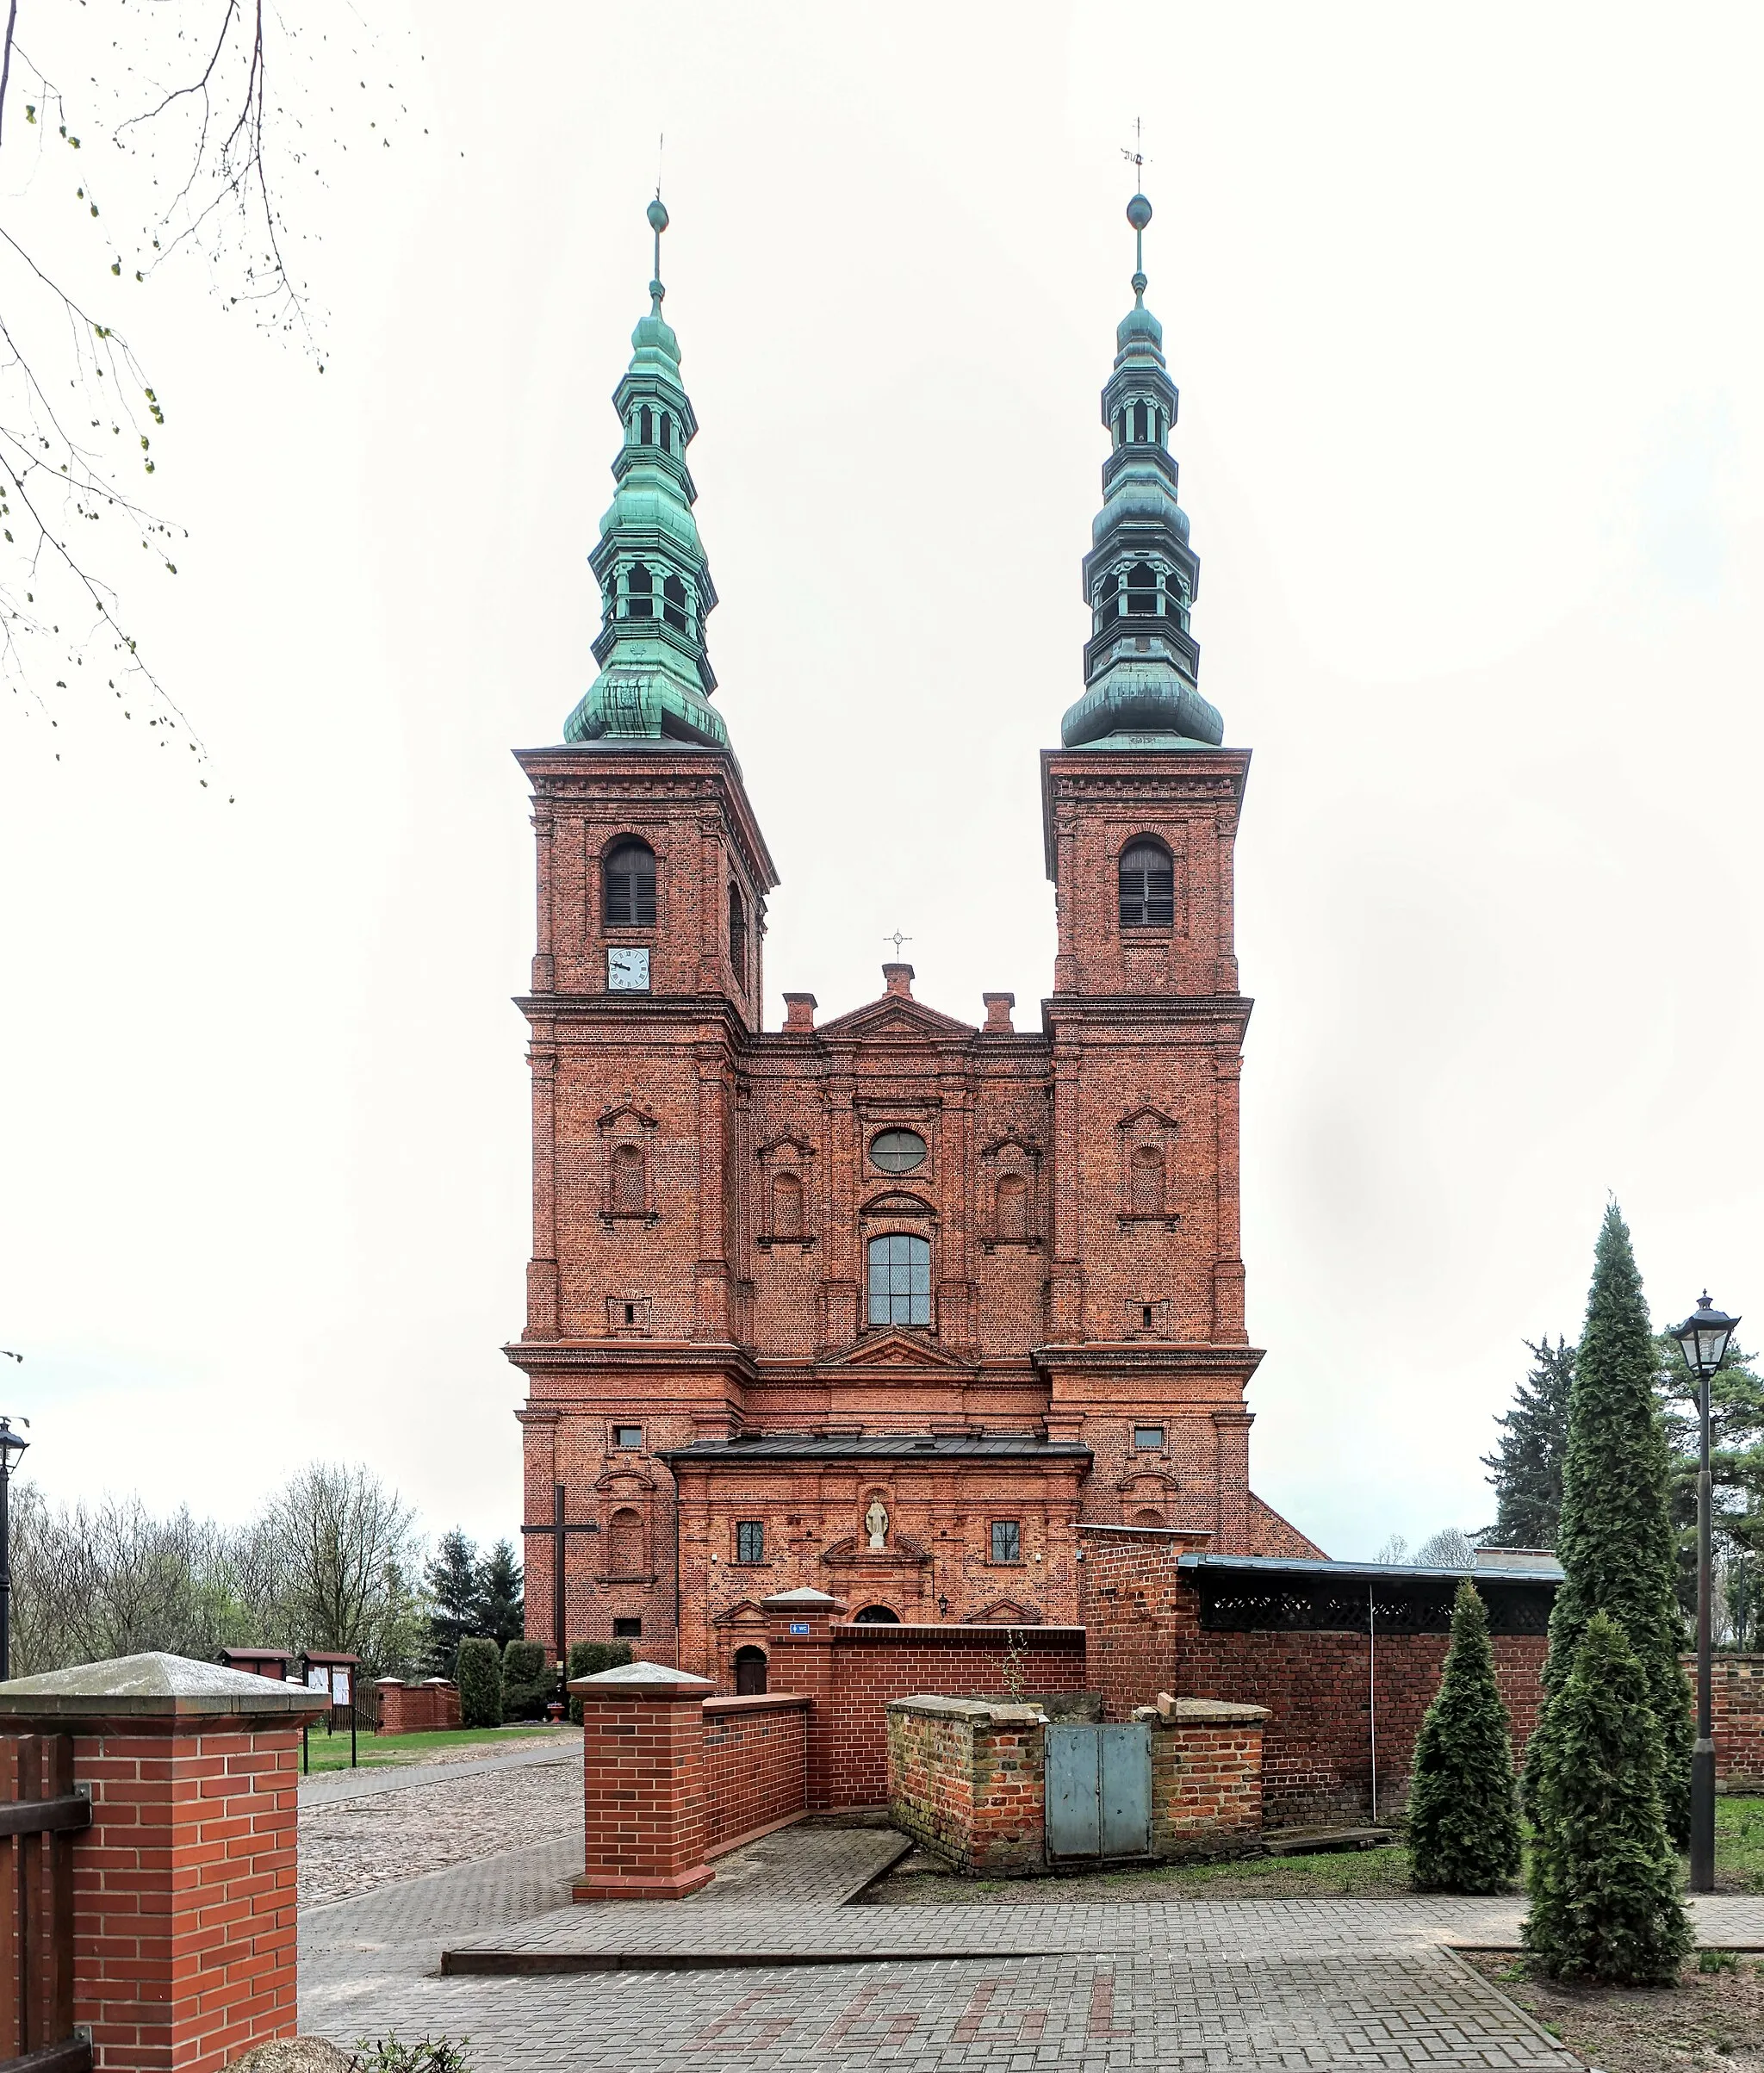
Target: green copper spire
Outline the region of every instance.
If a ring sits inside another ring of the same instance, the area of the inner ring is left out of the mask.
[[[660,239],[669,216],[658,195],[647,211],[655,235],[655,276],[650,282],[651,310],[635,326],[631,362],[612,399],[624,428],[624,443],[613,465],[616,494],[599,524],[599,541],[588,559],[601,588],[604,621],[592,649],[601,672],[565,723],[565,741],[631,743],[680,740],[728,748],[727,729],[707,701],[717,686],[704,642],[704,620],[717,601],[692,508],[697,494],[684,456],[698,426],[680,378],[679,341],[662,314]]]
[[[1177,502],[1177,468],[1167,448],[1179,394],[1167,375],[1160,323],[1144,304],[1143,233],[1153,213],[1146,196],[1135,193],[1126,211],[1137,239],[1134,307],[1119,325],[1113,375],[1102,394],[1102,419],[1111,433],[1112,450],[1102,472],[1105,501],[1093,524],[1093,548],[1083,564],[1084,595],[1093,611],[1093,635],[1084,651],[1086,692],[1063,717],[1061,734],[1065,746],[1190,748],[1223,742],[1223,718],[1197,692],[1199,649],[1189,631],[1189,613],[1198,587],[1198,558],[1189,545],[1189,520]]]

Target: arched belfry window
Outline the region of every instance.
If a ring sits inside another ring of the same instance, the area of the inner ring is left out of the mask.
[[[1174,875],[1171,854],[1163,843],[1151,837],[1139,837],[1130,843],[1121,855],[1119,868],[1120,922],[1123,929],[1140,928],[1170,928],[1174,923]]]
[[[910,1233],[891,1233],[871,1238],[867,1246],[868,1288],[867,1317],[871,1326],[895,1325],[927,1325],[931,1322],[930,1276],[930,1247],[928,1240]]]
[[[638,562],[630,566],[627,579],[627,616],[631,618],[649,619],[654,616],[654,580],[647,565]]]
[[[672,419],[667,413],[658,413],[659,443],[663,451],[672,451]]]
[[[667,624],[683,632],[687,629],[687,594],[685,584],[678,575],[671,574],[665,578],[662,588],[663,617]]]
[[[728,922],[729,951],[730,964],[738,978],[745,984],[748,938],[748,927],[745,903],[738,888],[732,881],[728,887]]]
[[[651,927],[656,920],[656,862],[653,851],[641,840],[627,836],[614,843],[606,854],[603,868],[605,922],[610,927]]]
[[[1158,610],[1158,590],[1157,572],[1149,563],[1140,562],[1130,566],[1126,577],[1127,610],[1130,615],[1146,616],[1155,615]]]
[[[647,405],[639,411],[639,444],[648,445],[655,444],[654,419],[651,410]]]
[[[1101,629],[1105,629],[1115,624],[1120,612],[1119,574],[1110,570],[1103,578],[1097,601]]]

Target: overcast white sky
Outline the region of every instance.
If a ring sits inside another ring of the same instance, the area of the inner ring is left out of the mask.
[[[242,327],[185,275],[119,304],[168,409],[156,488],[189,531],[177,576],[141,593],[143,630],[238,802],[199,788],[109,710],[64,708],[59,765],[21,700],[0,701],[0,1085],[5,1089],[0,1270],[5,1404],[34,1418],[32,1469],[57,1494],[128,1489],[233,1517],[311,1455],[366,1459],[442,1527],[511,1534],[519,1523],[518,1376],[498,1350],[521,1325],[529,1158],[520,990],[531,947],[531,836],[513,747],[551,742],[591,674],[597,598],[584,561],[610,493],[613,389],[644,301],[656,132],[666,129],[667,301],[698,416],[699,516],[722,602],[709,629],[724,711],[784,880],[772,903],[767,977],[839,1012],[878,992],[885,931],[906,930],[921,999],[978,1020],[982,988],[1012,988],[1028,1027],[1051,984],[1053,909],[1040,858],[1035,757],[1080,687],[1080,574],[1105,445],[1096,409],[1133,264],[1120,142],[1145,118],[1150,288],[1183,402],[1176,444],[1202,568],[1202,687],[1254,755],[1237,878],[1248,1035],[1243,1162],[1257,1487],[1339,1556],[1492,1515],[1479,1463],[1536,1334],[1577,1331],[1598,1216],[1617,1195],[1662,1322],[1708,1287],[1729,1310],[1764,1309],[1756,781],[1761,762],[1761,22],[1755,8],[846,6],[362,4],[411,111],[386,151],[363,132],[310,198],[308,270],[331,314],[328,371]]]

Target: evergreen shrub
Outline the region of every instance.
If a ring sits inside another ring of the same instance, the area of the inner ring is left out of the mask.
[[[1413,1884],[1419,1890],[1482,1894],[1502,1891],[1519,1872],[1522,1853],[1509,1720],[1497,1685],[1486,1608],[1468,1579],[1459,1586],[1454,1605],[1451,1635],[1440,1687],[1423,1722],[1414,1755],[1407,1819]]]
[[[507,1642],[502,1654],[502,1702],[504,1720],[543,1720],[548,1704],[558,1696],[556,1670],[547,1663],[547,1650],[542,1643],[515,1638]]]
[[[1553,1731],[1537,1777],[1535,1831],[1530,1867],[1531,1911],[1522,1931],[1525,1946],[1546,1975],[1618,1985],[1667,1985],[1676,1980],[1693,1935],[1680,1895],[1680,1867],[1668,1839],[1660,1785],[1664,1748],[1646,1670],[1615,1620],[1601,1611],[1588,1621],[1568,1679],[1552,1698]]]
[[[1607,1207],[1598,1239],[1585,1325],[1575,1362],[1557,1554],[1565,1572],[1551,1617],[1543,1707],[1524,1762],[1524,1805],[1535,1827],[1540,1820],[1540,1780],[1557,1733],[1555,1698],[1568,1679],[1589,1621],[1601,1611],[1614,1620],[1642,1666],[1661,1740],[1662,1766],[1658,1782],[1669,1834],[1680,1849],[1688,1844],[1690,1756],[1694,1733],[1688,1685],[1679,1660],[1683,1639],[1676,1597],[1676,1553],[1670,1513],[1668,1447],[1655,1393],[1655,1350],[1627,1227],[1615,1203]]]
[[[459,1687],[463,1727],[469,1729],[494,1728],[503,1723],[503,1699],[500,1651],[494,1641],[486,1637],[470,1637],[459,1642],[457,1658],[457,1681]]]
[[[568,1659],[569,1677],[572,1680],[597,1674],[607,1669],[623,1666],[634,1660],[633,1650],[628,1642],[578,1642],[570,1645]],[[571,1697],[568,1706],[568,1716],[573,1724],[582,1725],[582,1706],[580,1698]]]

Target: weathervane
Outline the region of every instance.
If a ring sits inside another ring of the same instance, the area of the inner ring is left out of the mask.
[[[1138,301],[1142,302],[1146,280],[1143,265],[1143,232],[1152,215],[1151,205],[1141,191],[1137,191],[1127,205],[1127,219],[1135,231],[1136,243],[1135,270],[1130,283]],[[1133,147],[1121,146],[1122,157],[1135,168],[1136,187],[1143,187],[1140,177],[1148,156],[1144,153],[1141,122],[1137,117],[1134,123],[1134,143]]]
[[[901,947],[905,941],[914,940],[908,934],[897,931],[890,934],[885,934],[883,940],[890,941],[894,945],[897,960],[899,959]]]
[[[658,308],[666,293],[661,279],[661,234],[668,227],[669,220],[668,211],[661,198],[662,152],[665,147],[665,132],[658,135],[658,172],[655,196],[647,210],[647,218],[654,233],[654,277],[649,285],[649,291]]]
[[[1143,150],[1142,127],[1140,120],[1136,117],[1134,123],[1134,143],[1133,148],[1121,147],[1121,156],[1136,168],[1136,184],[1143,184],[1138,179],[1138,175],[1148,159]]]

